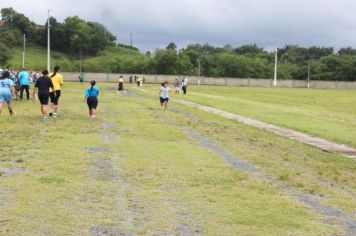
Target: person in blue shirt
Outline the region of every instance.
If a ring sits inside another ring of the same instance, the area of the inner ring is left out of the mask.
[[[94,86],[96,85],[96,81],[94,80],[90,81],[91,87],[87,88],[85,94],[85,99],[86,99],[89,110],[89,114],[91,119],[94,120],[96,119],[96,111],[98,104],[98,96],[100,91],[98,87]]]
[[[20,72],[18,76],[20,85],[20,100],[24,99],[23,98],[23,93],[25,89],[26,91],[27,100],[29,100],[29,92],[30,80],[30,76],[29,72],[26,71],[24,67],[21,72]]]
[[[16,114],[16,112],[14,112],[11,103],[12,97],[15,96],[15,92],[14,85],[13,81],[9,78],[10,74],[7,70],[2,73],[2,77],[0,77],[0,115],[3,108],[3,103],[6,102],[10,115],[12,116]]]

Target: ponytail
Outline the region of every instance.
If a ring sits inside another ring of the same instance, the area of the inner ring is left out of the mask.
[[[90,82],[91,86],[91,92],[94,86],[95,86],[96,82],[97,81],[93,80]]]
[[[54,72],[51,76],[52,79],[54,76],[56,76],[56,75],[60,69],[60,67],[59,66],[55,66],[54,68]]]

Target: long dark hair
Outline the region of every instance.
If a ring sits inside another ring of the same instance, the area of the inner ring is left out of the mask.
[[[56,76],[56,75],[60,69],[60,67],[59,66],[55,66],[54,68],[54,72],[51,76],[52,79],[54,76]]]
[[[91,83],[91,90],[92,90],[96,83],[96,81],[95,80],[91,80],[90,85]]]

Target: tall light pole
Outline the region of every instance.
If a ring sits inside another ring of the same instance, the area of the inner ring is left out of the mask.
[[[308,80],[307,87],[308,88],[310,88],[310,62],[308,62],[308,75],[307,82]]]
[[[132,48],[133,44],[133,35],[134,34],[130,33],[130,45]]]
[[[278,60],[278,48],[275,53],[275,61],[274,76],[274,83],[273,83],[276,88],[277,85],[277,76],[278,64],[277,66]]]
[[[26,46],[26,36],[24,33],[23,38],[23,53],[22,64],[22,68],[25,68],[25,60]]]
[[[51,9],[48,9],[48,19],[47,23],[48,33],[47,31],[48,35],[48,42],[47,57],[47,70],[50,71],[50,13]]]
[[[198,85],[200,85],[201,70],[201,60],[200,55],[197,60],[198,64]]]

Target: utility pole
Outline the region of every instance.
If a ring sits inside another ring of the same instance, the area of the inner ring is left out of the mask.
[[[278,64],[277,66],[278,60],[278,48],[275,53],[275,61],[274,76],[274,87],[278,86],[277,85],[277,76]]]
[[[133,44],[133,35],[134,34],[130,33],[130,45],[132,48]]]
[[[82,54],[80,57],[80,75],[82,75]]]
[[[197,60],[198,64],[198,85],[200,85],[201,70],[201,60],[200,55]]]
[[[48,37],[48,42],[47,57],[47,69],[49,73],[50,69],[50,11],[52,10],[48,9],[48,19],[47,23],[48,33],[47,31]]]
[[[24,33],[23,38],[23,53],[22,64],[22,68],[25,68],[25,61],[26,47],[26,36]]]
[[[310,88],[310,62],[308,62],[308,76],[307,80],[308,80],[307,88]]]

